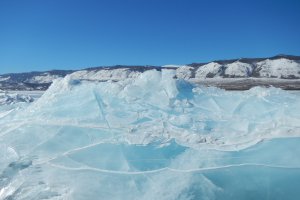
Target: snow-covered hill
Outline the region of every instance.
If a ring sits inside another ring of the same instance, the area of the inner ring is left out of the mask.
[[[180,78],[189,79],[193,78],[197,79],[216,78],[220,77],[223,78],[247,78],[251,77],[260,78],[269,78],[292,79],[300,79],[300,57],[290,56],[274,56],[276,57],[261,59],[263,58],[251,59],[242,59],[218,61],[214,61],[209,63],[201,64],[194,64],[186,66],[179,67],[176,71],[180,71],[180,74],[186,74],[186,76],[180,76]]]
[[[162,69],[172,69],[176,70],[176,78],[183,79],[195,82],[203,82],[203,80],[209,80],[210,84],[214,80],[218,81],[217,86],[221,85],[218,82],[225,79],[248,78],[257,78],[272,79],[271,83],[276,79],[300,79],[300,56],[294,56],[280,55],[275,57],[265,58],[245,58],[229,60],[222,60],[205,63],[196,63],[184,65],[146,66],[123,66],[121,65],[109,67],[103,67],[89,68],[75,71],[69,70],[56,70],[45,72],[36,72],[13,74],[8,74],[0,75],[0,89],[5,90],[46,90],[51,84],[53,80],[71,74],[73,79],[77,79],[95,81],[118,81],[130,78],[135,78],[145,71],[153,69],[160,71]]]
[[[62,77],[62,76],[55,74],[51,74],[47,72],[40,75],[34,76],[33,77],[26,80],[26,82],[31,83],[38,83],[36,84],[43,83],[52,83],[53,81],[54,80],[58,78]]]
[[[198,68],[195,75],[195,78],[200,79],[205,78],[209,78],[216,77],[221,75],[223,70],[221,64],[215,62],[211,62],[211,63],[206,64]]]
[[[251,64],[245,63],[238,61],[237,61],[230,64],[225,65],[224,76],[229,77],[234,77],[232,78],[239,77],[250,77],[252,75],[253,67]]]
[[[272,60],[268,59],[257,63],[256,66],[256,73],[258,73],[260,78],[261,77],[267,77],[286,78],[300,78],[300,66],[299,61],[291,60],[284,58],[279,58],[281,59]]]
[[[71,74],[71,77],[74,79],[88,80],[101,81],[109,81],[107,80],[117,81],[124,80],[124,79],[137,77],[142,72],[134,71],[130,70],[130,68],[117,68],[119,69],[109,70],[111,69],[95,70],[90,70],[92,71],[86,70],[78,71]]]
[[[56,79],[61,77],[65,77],[66,75],[75,72],[71,70],[52,70],[54,71],[41,72],[37,72],[17,73],[13,73],[0,75],[0,90],[20,90],[24,91],[33,90],[45,90],[51,85],[52,81]]]

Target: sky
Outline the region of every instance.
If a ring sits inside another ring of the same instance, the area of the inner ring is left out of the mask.
[[[246,57],[265,57],[283,54],[300,55],[300,0],[294,0],[156,0],[0,0],[0,74],[14,72],[41,71],[55,69],[78,69],[97,66],[109,66],[118,64],[129,65],[149,65],[186,64],[196,62],[207,62],[213,60]]]

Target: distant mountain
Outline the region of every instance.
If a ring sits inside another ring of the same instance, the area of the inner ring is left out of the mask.
[[[99,81],[106,81],[108,80],[117,81],[128,78],[133,78],[147,70],[151,70],[172,69],[176,70],[176,78],[184,79],[196,82],[202,82],[206,80],[212,81],[215,80],[234,80],[237,78],[261,78],[268,79],[273,81],[279,79],[292,80],[296,80],[300,79],[300,56],[282,55],[278,55],[270,58],[243,58],[227,60],[218,60],[207,63],[195,63],[179,66],[172,65],[160,66],[131,66],[121,65],[106,67],[100,67],[88,68],[81,70],[56,70],[41,72],[13,73],[0,75],[0,90],[46,90],[50,85],[54,79],[65,76],[69,74],[75,79]]]
[[[51,84],[54,79],[61,77],[63,77],[74,72],[75,71],[69,70],[51,70],[53,71],[39,72],[34,72],[16,73],[12,73],[0,75],[0,90],[46,90]]]
[[[300,56],[285,55],[281,54],[273,57],[265,58],[244,58],[225,60],[219,60],[213,61],[209,63],[194,63],[186,65],[192,68],[190,70],[192,74],[192,78],[196,78],[198,73],[198,78],[214,78],[218,77],[229,78],[243,78],[247,77],[266,78],[296,79],[300,79]]]

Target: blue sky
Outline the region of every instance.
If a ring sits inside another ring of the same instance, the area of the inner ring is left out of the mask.
[[[0,0],[0,73],[56,69],[77,69],[86,67],[118,64],[133,65],[139,64],[144,65],[185,64],[195,62],[202,62],[219,59],[246,57],[260,57],[271,56],[282,53],[287,54],[300,55],[300,0],[294,0],[189,0],[25,0]]]

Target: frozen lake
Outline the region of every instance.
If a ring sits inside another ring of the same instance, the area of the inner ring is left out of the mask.
[[[173,75],[170,71],[149,71],[135,79],[116,82],[91,82],[68,79],[58,80],[43,94],[39,92],[22,92],[18,98],[11,92],[1,98],[11,103],[0,106],[0,199],[166,199],[170,200],[201,199],[294,199],[300,196],[299,186],[300,180],[300,91],[285,91],[275,88],[255,88],[245,91],[227,91],[215,88],[209,88],[193,85],[184,81],[172,79]],[[35,101],[27,101],[26,95],[31,96]]]

